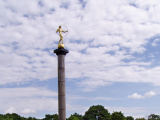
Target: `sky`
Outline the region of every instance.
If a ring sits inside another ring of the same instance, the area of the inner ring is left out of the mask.
[[[102,105],[112,113],[114,111],[122,111],[126,116],[129,115],[136,117],[147,117],[150,113],[160,114],[160,81],[159,77],[160,73],[160,13],[160,0],[0,0],[0,107],[0,114],[15,112],[23,116],[30,116],[42,118],[47,114],[57,113],[58,108],[57,101],[57,57],[52,51],[57,48],[59,37],[55,32],[59,25],[62,25],[62,29],[70,31],[64,37],[65,48],[69,50],[69,54],[65,56],[66,68],[66,93],[67,117],[76,112],[83,115],[91,105]]]

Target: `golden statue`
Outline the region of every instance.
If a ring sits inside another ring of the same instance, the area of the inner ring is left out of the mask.
[[[58,45],[58,48],[64,48],[63,40],[62,31],[64,33],[68,32],[68,30],[64,31],[61,27],[60,25],[59,27],[56,31],[56,34],[58,31],[60,38]]]

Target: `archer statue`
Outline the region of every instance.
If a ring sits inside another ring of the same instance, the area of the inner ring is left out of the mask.
[[[60,25],[56,32],[57,33],[58,32],[60,37],[59,44],[57,45],[63,44],[63,40],[62,31],[64,33],[68,32],[68,30],[64,31],[61,27]]]

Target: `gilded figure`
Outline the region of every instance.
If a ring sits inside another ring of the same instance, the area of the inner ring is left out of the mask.
[[[63,44],[63,37],[62,33],[64,33],[68,32],[68,30],[64,31],[60,25],[59,27],[56,31],[57,34],[58,32],[60,37],[59,44]]]

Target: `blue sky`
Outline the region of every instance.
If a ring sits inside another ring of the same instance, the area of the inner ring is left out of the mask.
[[[0,0],[0,7],[0,89],[0,113],[15,112],[21,115],[26,116],[44,117],[45,113],[57,113],[57,57],[52,51],[57,48],[59,37],[55,32],[59,25],[64,29],[68,29],[69,33],[64,36],[65,47],[70,51],[66,58],[66,79],[67,101],[67,116],[75,112],[83,114],[92,105],[101,104],[111,112],[116,111],[121,111],[126,115],[131,115],[137,117],[145,117],[151,113],[160,114],[159,102],[160,98],[160,82],[159,78],[160,72],[160,52],[160,21],[160,1],[156,0],[89,0],[12,0]]]

